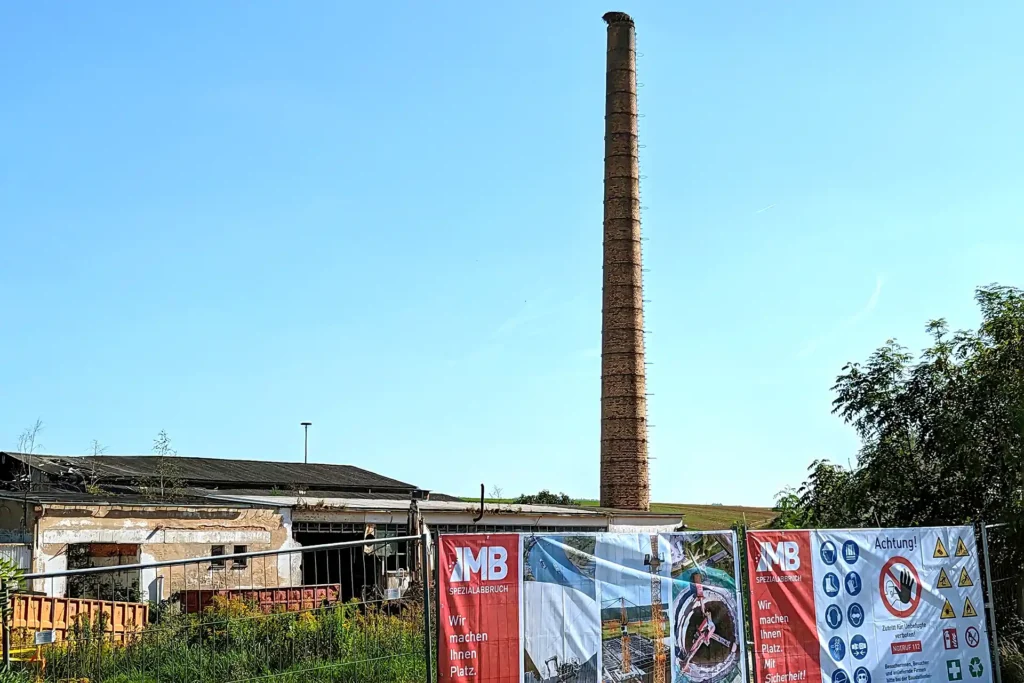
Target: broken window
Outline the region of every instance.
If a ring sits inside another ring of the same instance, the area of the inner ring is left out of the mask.
[[[244,569],[248,567],[248,557],[242,557],[240,558],[234,558],[232,566],[235,569]],[[233,549],[233,554],[242,554],[248,552],[246,545],[235,545]]]
[[[212,545],[210,555],[215,558],[210,561],[211,569],[222,569],[226,567],[226,559],[217,559],[217,556],[223,556],[225,553],[225,545]]]

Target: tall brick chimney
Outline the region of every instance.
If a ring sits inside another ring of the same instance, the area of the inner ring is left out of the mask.
[[[602,506],[631,510],[650,510],[644,351],[637,106],[635,30],[632,17],[622,12],[609,12],[602,17],[607,24],[607,51],[605,140],[601,416],[601,454],[600,497]]]

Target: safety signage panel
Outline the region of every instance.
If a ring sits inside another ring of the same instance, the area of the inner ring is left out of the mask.
[[[439,681],[448,683],[745,683],[747,676],[740,565],[733,531],[714,532],[442,535],[439,544]]]
[[[918,529],[758,531],[748,533],[747,552],[757,673],[755,679],[761,683],[988,683],[991,679],[988,635],[982,615],[975,607],[983,604],[976,542],[973,527],[935,527]]]

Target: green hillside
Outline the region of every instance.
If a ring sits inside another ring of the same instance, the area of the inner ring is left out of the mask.
[[[695,530],[715,530],[726,529],[736,522],[745,522],[748,528],[760,528],[768,525],[775,515],[771,508],[722,505],[705,505],[666,503],[651,503],[651,513],[678,514],[683,517],[688,527]],[[583,507],[598,507],[598,500],[578,500],[578,504]],[[490,503],[511,503],[513,499],[485,499]],[[480,499],[468,498],[462,499],[468,502],[476,502]]]

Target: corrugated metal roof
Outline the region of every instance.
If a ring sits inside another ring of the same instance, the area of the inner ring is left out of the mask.
[[[309,491],[306,497],[311,498],[327,498],[344,500],[363,499],[409,501],[410,497],[409,492],[401,491],[397,492],[375,491],[370,493],[363,491],[340,491],[325,490],[321,491]],[[268,496],[276,500],[284,496],[296,497],[294,491],[253,488],[223,488],[194,490],[202,495],[217,496]],[[431,491],[429,495],[431,501],[442,501],[461,502],[462,498]]]
[[[304,496],[272,496],[228,495],[210,496],[223,500],[265,504],[273,504],[286,507],[319,507],[343,510],[358,510],[405,511],[409,509],[410,500],[334,498],[312,492]],[[489,514],[554,515],[589,517],[602,517],[606,514],[592,509],[566,506],[506,504],[485,503],[485,512]],[[479,503],[460,501],[425,500],[416,502],[420,511],[428,512],[479,513]]]

